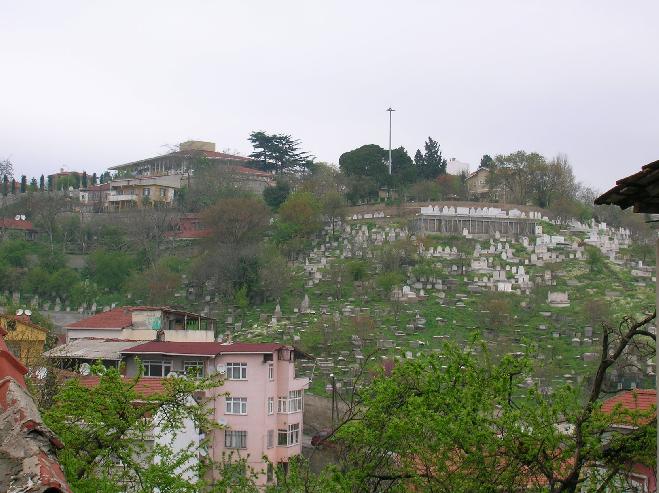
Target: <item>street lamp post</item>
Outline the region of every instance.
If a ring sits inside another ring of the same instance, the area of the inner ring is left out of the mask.
[[[392,160],[391,141],[392,119],[392,114],[395,110],[390,107],[385,111],[389,112],[389,118],[390,122],[389,129],[389,158],[388,167],[389,175],[393,174],[392,173]]]

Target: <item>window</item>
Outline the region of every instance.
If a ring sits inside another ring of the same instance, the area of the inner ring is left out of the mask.
[[[267,404],[267,411],[268,415],[272,415],[274,412],[274,398],[272,397],[268,397]]]
[[[295,391],[290,391],[286,397],[278,397],[278,413],[293,413],[298,412],[303,410],[303,390],[297,390]]]
[[[226,403],[225,414],[232,414],[247,415],[247,398],[241,397],[226,397]]]
[[[291,413],[295,412],[302,411],[303,407],[303,401],[302,390],[298,390],[294,391],[290,391],[289,394],[288,412]]]
[[[274,379],[274,366],[273,364],[269,364],[268,367],[268,379],[271,381],[275,380]]]
[[[167,190],[164,188],[160,188],[160,197],[164,198],[165,196],[166,198],[166,194]]]
[[[278,429],[278,446],[291,446],[299,444],[300,434],[300,427],[299,423],[289,425],[287,429]]]
[[[247,379],[247,363],[227,363],[227,379],[232,380],[243,380]]]
[[[191,374],[197,377],[202,377],[204,373],[203,365],[203,361],[195,360],[185,361],[183,366],[185,374]]]
[[[143,196],[148,196],[146,197],[150,196],[150,188],[144,188],[143,191]]]
[[[274,467],[272,463],[267,464],[266,480],[269,484],[270,483],[274,481]]]
[[[274,447],[274,430],[268,430],[267,433],[267,448],[269,449]]]
[[[152,360],[147,360],[143,362],[144,368],[144,376],[151,377],[163,377],[168,375],[172,370],[172,361]]]
[[[238,449],[242,449],[246,448],[246,443],[247,431],[225,430],[225,448]]]

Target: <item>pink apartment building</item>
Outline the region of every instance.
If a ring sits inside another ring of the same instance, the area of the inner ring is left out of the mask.
[[[136,356],[144,365],[144,378],[167,376],[171,372],[186,373],[193,369],[207,375],[220,372],[225,378],[224,385],[214,390],[215,402],[214,417],[223,428],[214,432],[209,445],[209,455],[217,462],[233,457],[245,458],[249,467],[259,473],[259,482],[263,484],[274,480],[274,471],[262,457],[266,456],[272,464],[280,464],[285,468],[291,457],[301,453],[304,390],[310,385],[308,378],[295,378],[294,362],[296,353],[293,347],[275,343],[261,344],[206,342],[151,341],[120,351],[126,362],[126,372],[129,377],[137,372]]]

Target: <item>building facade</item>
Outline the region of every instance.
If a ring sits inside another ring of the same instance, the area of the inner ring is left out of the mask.
[[[265,484],[274,480],[273,464],[286,468],[291,457],[300,454],[303,424],[304,390],[308,388],[309,382],[308,378],[296,378],[294,365],[296,353],[293,347],[276,344],[164,342],[153,341],[121,351],[126,363],[126,370],[128,377],[138,372],[138,358],[143,366],[145,377],[165,377],[172,372],[209,375],[218,373],[224,377],[224,384],[210,391],[214,418],[222,428],[211,433],[208,454],[217,462],[245,459],[248,468],[256,473],[260,484]]]
[[[12,354],[28,367],[33,367],[41,362],[48,333],[48,329],[33,323],[28,315],[0,315],[0,327],[6,331],[5,341]]]

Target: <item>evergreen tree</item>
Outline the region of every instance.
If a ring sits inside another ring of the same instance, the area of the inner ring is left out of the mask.
[[[2,187],[2,192],[4,196],[7,196],[8,192],[8,177],[6,174],[3,176]]]
[[[38,183],[35,177],[32,177],[30,181],[30,191],[34,192],[35,191],[38,189]]]
[[[274,171],[277,175],[285,171],[298,172],[296,173],[306,172],[313,163],[314,157],[300,149],[300,141],[292,138],[290,135],[282,134],[267,134],[261,131],[256,131],[251,133],[248,139],[253,144],[254,150],[250,155],[256,165],[266,171]]]
[[[94,172],[92,175],[92,180],[91,185],[93,186],[97,184],[97,174]]]
[[[48,191],[53,191],[53,177],[52,175],[48,175],[47,179],[48,187]]]
[[[27,188],[27,180],[26,175],[22,175],[21,177],[20,188],[20,193],[25,193]]]
[[[43,173],[40,177],[39,184],[39,189],[40,191],[44,191],[45,189],[45,183],[44,176]]]
[[[485,168],[490,169],[495,164],[494,159],[490,156],[486,154],[482,156],[480,163],[480,168]]]
[[[82,188],[87,188],[88,184],[88,179],[86,171],[83,171],[82,175],[81,184]]]
[[[418,148],[414,156],[414,163],[417,168],[417,172],[421,173],[424,168],[425,164],[423,154]]]
[[[13,178],[12,177],[11,184],[11,192],[12,194],[16,194],[16,180]]]
[[[439,144],[430,137],[428,139],[424,145],[424,164],[422,176],[427,179],[433,179],[440,175],[445,174],[447,163],[445,159],[443,159]]]

